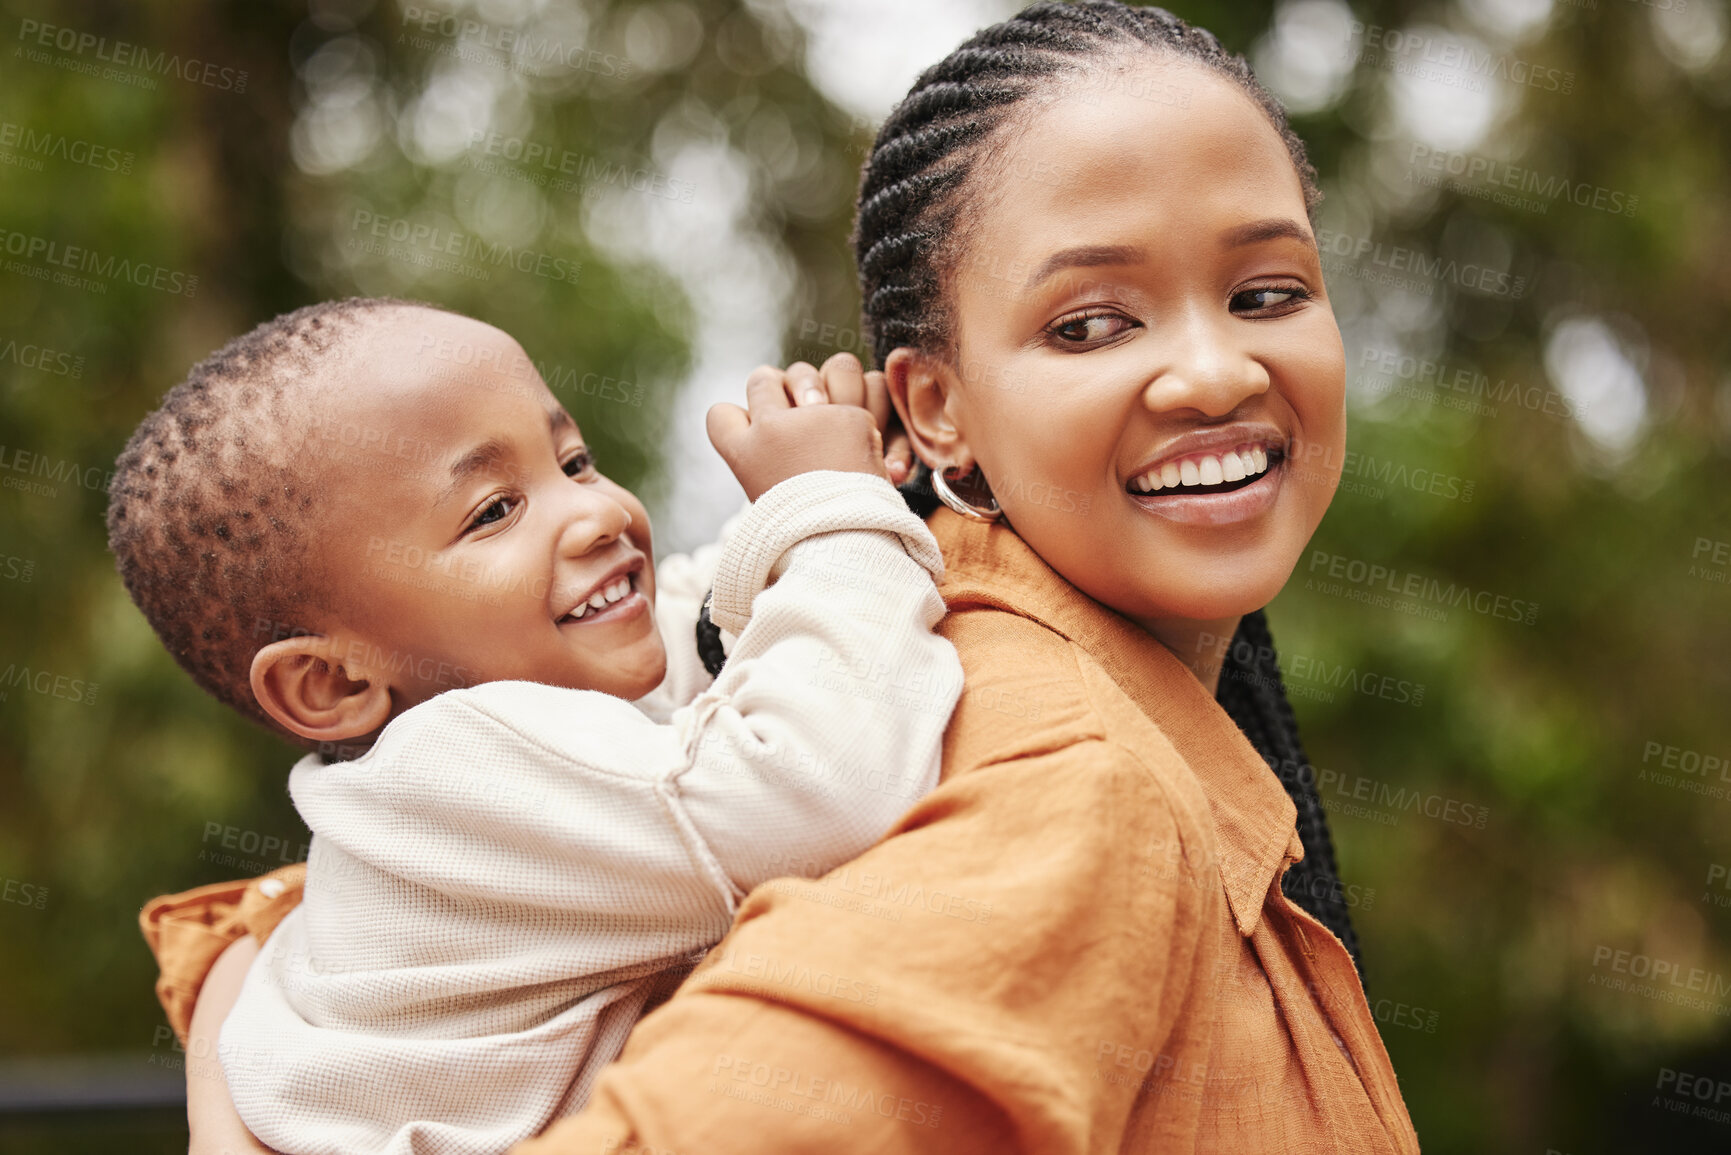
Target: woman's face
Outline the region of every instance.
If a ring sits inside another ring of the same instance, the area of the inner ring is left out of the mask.
[[[1333,496],[1344,446],[1344,356],[1294,164],[1269,120],[1238,87],[1197,66],[1143,57],[1110,86],[1079,86],[1036,108],[970,182],[963,214],[966,250],[948,282],[957,351],[949,362],[899,349],[887,367],[903,413],[927,462],[979,467],[1016,532],[1060,574],[1092,597],[1151,627],[1170,618],[1217,622],[1264,606],[1286,582]]]

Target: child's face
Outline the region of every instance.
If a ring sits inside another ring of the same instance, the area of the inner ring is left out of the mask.
[[[1240,90],[1203,69],[1141,58],[1113,91],[1063,95],[1035,112],[975,186],[964,256],[950,283],[958,356],[951,373],[949,413],[968,457],[977,461],[1015,530],[1056,570],[1087,594],[1146,624],[1164,619],[1220,620],[1262,607],[1282,588],[1328,505],[1337,483],[1345,433],[1343,348],[1325,291],[1299,178],[1276,130]],[[1204,457],[1259,445],[1266,456],[1291,455],[1233,492],[1191,493],[1170,486],[1145,494],[1140,479],[1167,462],[1208,481]]]
[[[649,519],[637,498],[596,471],[577,426],[550,393],[515,340],[495,328],[467,318],[425,309],[393,310],[357,340],[357,352],[320,399],[309,460],[324,462],[314,572],[322,575],[335,663],[388,680],[397,710],[454,687],[504,679],[527,680],[636,698],[654,688],[665,672],[665,654],[653,617],[654,582]]]

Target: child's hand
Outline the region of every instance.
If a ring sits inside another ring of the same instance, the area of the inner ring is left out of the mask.
[[[797,403],[805,404],[805,396],[815,389],[831,403],[863,407],[871,413],[885,445],[884,464],[889,480],[898,486],[908,478],[913,462],[913,450],[890,400],[884,374],[876,370],[866,372],[856,356],[842,351],[829,357],[819,370],[805,363],[797,363],[788,369],[789,388]]]
[[[827,360],[823,373],[802,361],[783,371],[766,365],[754,371],[747,380],[748,411],[724,402],[709,409],[707,424],[710,439],[753,501],[779,482],[811,470],[833,470],[859,472],[899,481],[886,468],[882,428],[890,411],[881,374],[865,375],[852,355],[839,354]],[[873,406],[868,376],[876,376],[877,406]],[[851,403],[831,404],[832,394]]]

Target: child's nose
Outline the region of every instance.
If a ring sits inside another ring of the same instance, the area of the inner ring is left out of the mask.
[[[573,557],[582,556],[623,536],[632,523],[631,514],[620,503],[604,492],[588,486],[571,486],[562,496],[561,523],[558,546],[560,556]]]
[[[1167,331],[1160,368],[1144,389],[1143,400],[1149,409],[1159,412],[1191,408],[1210,417],[1225,417],[1247,399],[1269,389],[1270,379],[1267,369],[1236,337],[1232,327],[1207,318],[1195,317]]]

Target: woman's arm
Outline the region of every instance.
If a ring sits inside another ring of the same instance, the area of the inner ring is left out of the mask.
[[[191,1143],[188,1155],[272,1155],[247,1129],[233,1105],[219,1057],[219,1041],[222,1024],[237,999],[250,964],[258,953],[258,944],[249,936],[243,936],[222,952],[205,979],[192,1018],[186,1051],[187,1106]]]

